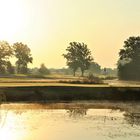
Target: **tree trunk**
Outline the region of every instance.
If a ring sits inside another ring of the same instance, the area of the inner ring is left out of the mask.
[[[73,71],[73,75],[75,78],[75,75],[76,71],[74,69]]]
[[[84,70],[81,70],[82,73],[81,74],[82,78],[84,75]]]

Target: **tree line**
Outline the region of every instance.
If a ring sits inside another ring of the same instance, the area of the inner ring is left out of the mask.
[[[25,44],[21,42],[17,42],[11,45],[6,41],[0,41],[0,74],[11,74],[16,73],[21,74],[25,74],[29,72],[28,65],[29,64],[33,62],[33,59],[30,48]],[[118,75],[119,79],[126,80],[140,80],[140,36],[136,37],[132,36],[133,37],[129,37],[126,41],[124,41],[123,49],[120,49],[119,54],[119,59],[117,63],[117,67]],[[69,69],[73,71],[73,73],[74,77],[76,73],[80,68],[81,74],[83,77],[86,70],[100,74],[101,70],[105,75],[108,71],[113,73],[113,69],[105,69],[107,68],[101,69],[100,65],[94,61],[92,54],[90,50],[85,43],[75,42],[70,42],[68,47],[66,49],[66,53],[62,56],[66,59],[66,63]],[[44,64],[41,64],[40,68],[34,68],[34,71],[37,70],[37,73],[44,74],[49,74],[50,72],[46,67]],[[11,62],[11,58],[15,58],[16,60],[14,67]],[[64,72],[68,73],[71,71],[64,69],[61,70]]]
[[[117,63],[118,77],[123,80],[140,80],[140,39],[139,35],[138,37],[131,36],[133,37],[129,37],[124,43],[123,49],[120,50],[119,55],[119,59]],[[85,75],[84,74],[85,70],[89,69],[92,65],[90,64],[96,64],[97,67],[95,68],[99,68],[98,64],[97,64],[92,60],[94,60],[90,50],[89,49],[86,44],[77,42],[70,42],[69,45],[66,50],[67,53],[63,55],[67,62],[66,61],[67,66],[73,70],[73,74],[75,77],[75,73],[79,67],[81,70],[81,76]],[[107,72],[107,69],[104,69],[104,72]]]
[[[11,45],[6,41],[0,41],[0,74],[6,74],[21,73],[21,74],[23,73],[27,73],[28,71],[28,64],[33,62],[33,57],[32,57],[30,48],[25,44],[17,42]],[[12,57],[16,58],[15,66],[12,65],[11,61],[10,61]]]

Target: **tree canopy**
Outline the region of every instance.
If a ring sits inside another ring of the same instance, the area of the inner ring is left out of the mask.
[[[19,42],[15,43],[14,43],[13,47],[15,55],[15,56],[17,59],[16,63],[17,69],[17,73],[27,73],[28,71],[28,66],[27,68],[28,63],[32,63],[33,59],[31,55],[31,51],[29,47],[28,49],[28,46],[22,43],[17,43]]]
[[[13,52],[11,47],[8,42],[4,41],[0,41],[0,73],[2,74],[6,72],[7,62],[9,61],[9,57],[12,56]]]
[[[119,53],[118,70],[118,75],[120,79],[133,80],[140,80],[140,38],[139,36],[137,37],[129,37],[124,43],[123,49],[121,49]]]
[[[91,54],[91,52],[88,48],[86,44],[77,42],[70,42],[69,45],[66,50],[68,52],[65,54],[63,54],[64,58],[68,59],[67,60],[67,64],[73,71],[75,77],[75,73],[78,68],[80,68],[82,73],[82,77],[84,75],[84,71],[88,69],[90,65],[90,64],[93,60],[93,58]]]

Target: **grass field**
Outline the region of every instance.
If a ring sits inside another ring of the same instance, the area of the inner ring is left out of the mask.
[[[74,86],[91,87],[140,87],[140,82],[132,81],[128,81],[110,80],[103,80],[104,84],[103,83],[93,84],[81,84],[73,83],[70,81],[78,81],[83,80],[83,77],[63,76],[65,75],[50,75],[42,78],[40,77],[36,78],[31,76],[31,77],[27,75],[14,75],[12,76],[3,77],[5,76],[0,77],[0,87],[4,87],[23,86]]]
[[[15,77],[1,77],[0,80],[0,94],[4,100],[9,102],[28,101],[30,102],[35,101],[55,101],[53,102],[62,101],[83,100],[125,100],[123,101],[130,100],[140,100],[140,84],[138,81],[137,83],[132,81],[131,82],[114,80],[104,81],[107,84],[91,84],[61,83],[58,81],[62,80],[68,81],[71,80],[82,80],[82,78],[77,77],[73,77],[67,76],[69,77],[58,76],[50,78],[31,78],[23,76],[17,76]]]

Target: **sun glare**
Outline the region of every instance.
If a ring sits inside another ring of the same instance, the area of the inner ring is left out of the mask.
[[[18,122],[18,119],[16,118],[16,114],[13,113],[9,111],[8,112],[3,110],[0,110],[0,139],[3,140],[21,140],[25,138],[22,136],[26,135],[25,133],[27,132],[23,130],[21,132],[20,130],[18,131],[17,132],[18,128],[14,129],[13,129]]]
[[[19,0],[11,0],[13,1],[7,0],[0,0],[0,39],[5,40],[13,41],[14,37],[17,36],[17,35],[20,31],[23,26],[24,12],[22,6],[22,2],[21,4]]]

